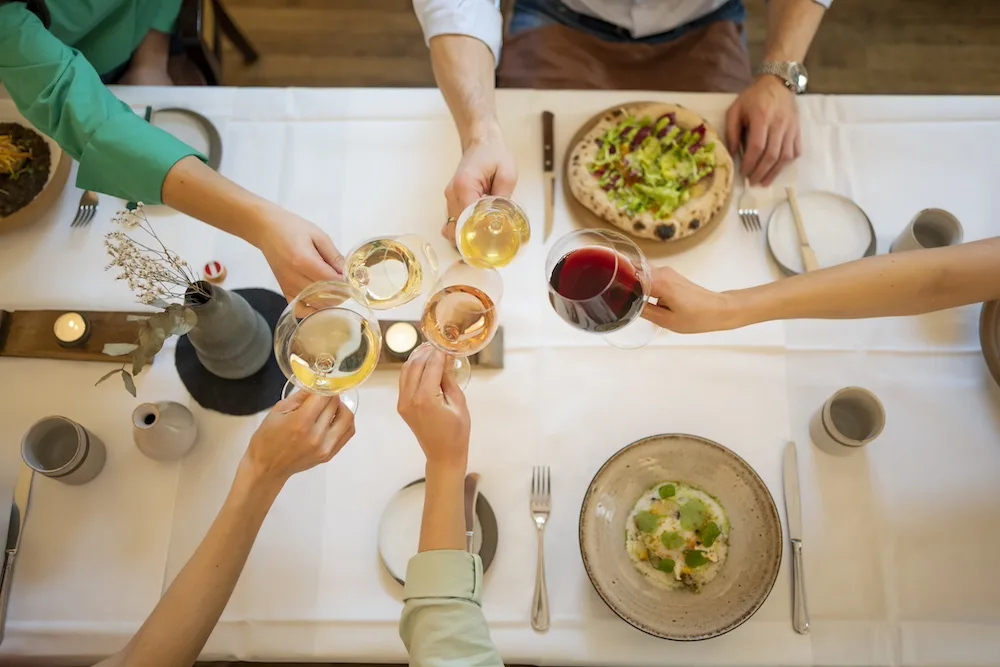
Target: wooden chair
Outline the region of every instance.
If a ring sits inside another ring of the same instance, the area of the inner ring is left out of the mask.
[[[183,0],[177,23],[178,30],[184,52],[202,73],[208,85],[222,85],[222,36],[228,38],[242,55],[245,64],[250,65],[259,59],[259,54],[246,36],[236,24],[223,6],[221,0]]]

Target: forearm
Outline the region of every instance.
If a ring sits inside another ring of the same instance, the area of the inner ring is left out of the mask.
[[[151,67],[166,68],[169,58],[170,36],[158,30],[150,29],[136,49],[132,58],[131,67]]]
[[[825,7],[814,0],[768,0],[767,23],[767,32],[765,45],[764,60],[782,62],[788,61],[803,62],[825,12]]]
[[[270,215],[278,209],[277,205],[254,194],[222,176],[195,157],[187,157],[177,162],[167,174],[162,187],[162,199],[165,204],[183,213],[245,240],[258,247]]]
[[[419,552],[438,550],[465,550],[464,481],[466,469],[465,461],[451,463],[440,463],[428,462],[425,473],[426,481],[426,491],[423,512],[419,548]]]
[[[952,247],[897,253],[868,258],[826,269],[796,276],[758,287],[730,292],[737,326],[778,319],[845,319],[913,315],[1000,298],[1000,237]]]
[[[494,57],[487,45],[474,37],[448,34],[435,37],[430,40],[431,59],[436,80],[454,119],[462,145],[463,150],[477,141],[500,134],[496,111],[495,90]]]
[[[219,513],[202,542],[168,589],[149,617],[123,651],[100,664],[106,667],[173,667],[193,665],[227,604],[263,521],[281,486],[254,473],[248,464],[242,463],[231,489]]]

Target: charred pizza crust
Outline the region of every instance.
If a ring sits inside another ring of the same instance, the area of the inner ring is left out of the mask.
[[[567,177],[571,192],[581,204],[598,216],[634,237],[664,242],[672,242],[695,234],[709,222],[725,206],[732,187],[734,169],[732,159],[716,131],[697,114],[679,105],[660,103],[629,104],[604,114],[571,150],[568,162]],[[588,169],[597,155],[601,137],[622,120],[625,113],[638,117],[657,118],[668,113],[676,113],[676,124],[687,131],[705,124],[705,142],[715,144],[716,167],[712,173],[692,188],[691,198],[666,218],[658,218],[648,211],[633,216],[621,210],[601,187],[598,180]]]

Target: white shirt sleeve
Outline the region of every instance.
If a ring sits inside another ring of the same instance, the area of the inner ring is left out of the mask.
[[[494,56],[495,63],[499,63],[502,39],[503,21],[496,0],[413,0],[414,9],[421,26],[427,44],[434,37],[441,35],[455,34],[473,37],[485,43]]]

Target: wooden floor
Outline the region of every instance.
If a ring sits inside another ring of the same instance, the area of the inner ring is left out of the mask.
[[[835,0],[824,20],[808,58],[811,92],[871,94],[1000,94],[1000,0]],[[263,54],[259,63],[245,68],[234,54],[226,59],[224,81],[227,86],[434,86],[434,81],[419,26],[413,14],[411,0],[224,0],[224,4]],[[748,33],[752,57],[759,58],[764,38],[765,0],[744,0],[749,12]]]

